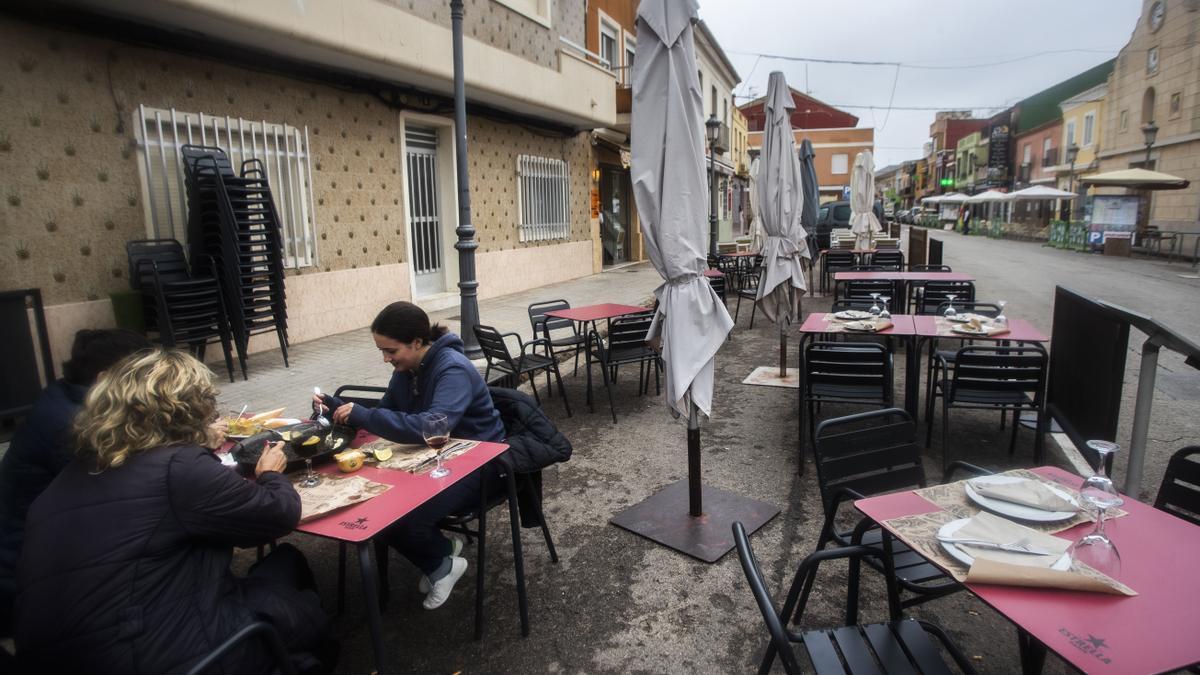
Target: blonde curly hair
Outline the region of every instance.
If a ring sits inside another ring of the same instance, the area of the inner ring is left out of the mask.
[[[133,455],[159,447],[194,444],[214,448],[221,438],[211,427],[217,416],[216,390],[211,371],[194,357],[179,351],[159,349],[134,353],[103,373],[89,392],[74,425],[81,456],[95,458],[97,472],[120,467]]]

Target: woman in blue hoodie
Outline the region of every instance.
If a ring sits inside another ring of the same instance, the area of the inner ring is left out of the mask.
[[[437,412],[446,416],[452,437],[495,442],[504,441],[505,431],[483,378],[465,354],[462,340],[438,324],[431,325],[428,315],[416,305],[401,301],[386,306],[370,326],[374,340],[386,363],[394,369],[390,383],[379,405],[373,408],[343,402],[329,395],[315,400],[331,410],[334,421],[364,429],[385,439],[403,443],[423,443],[422,424],[424,417]],[[436,524],[450,515],[477,507],[482,481],[489,480],[489,493],[500,485],[487,465],[438,494],[380,535],[424,573],[420,588],[427,594],[422,606],[432,610],[442,605],[468,566],[466,559],[459,556],[463,541],[446,537]]]

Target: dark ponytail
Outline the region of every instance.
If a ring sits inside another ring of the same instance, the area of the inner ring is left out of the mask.
[[[399,301],[387,305],[375,318],[371,325],[371,332],[407,344],[419,339],[424,345],[433,342],[447,333],[448,329],[438,324],[431,324],[428,315],[419,307],[407,301]]]

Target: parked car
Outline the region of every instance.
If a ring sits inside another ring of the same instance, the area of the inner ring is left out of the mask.
[[[849,229],[852,211],[849,201],[840,200],[824,203],[820,207],[815,235],[819,249],[828,249],[830,242],[830,232],[834,229]],[[881,225],[886,224],[882,200],[875,200],[874,211]]]

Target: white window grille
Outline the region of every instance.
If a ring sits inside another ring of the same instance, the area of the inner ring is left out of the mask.
[[[600,25],[600,55],[606,63],[607,68],[614,70],[620,67],[620,55],[618,50],[619,38],[619,34],[618,29],[607,21],[601,20]]]
[[[831,155],[831,174],[844,174],[848,173],[848,154],[840,153]]]
[[[541,241],[568,238],[570,233],[569,164],[562,160],[521,154],[518,158],[518,207],[520,219],[519,232],[520,241]]]
[[[1094,140],[1095,118],[1095,114],[1090,112],[1084,115],[1083,144],[1085,147],[1093,145]]]
[[[248,160],[259,159],[267,176],[280,222],[283,264],[290,268],[315,265],[316,239],[311,184],[311,167],[307,127],[299,128],[284,124],[178,111],[155,109],[140,105],[136,115],[135,126],[142,155],[140,165],[148,235],[154,238],[174,238],[187,246],[188,217],[186,180],[180,148],[188,144],[220,147],[228,156],[236,171]]]

